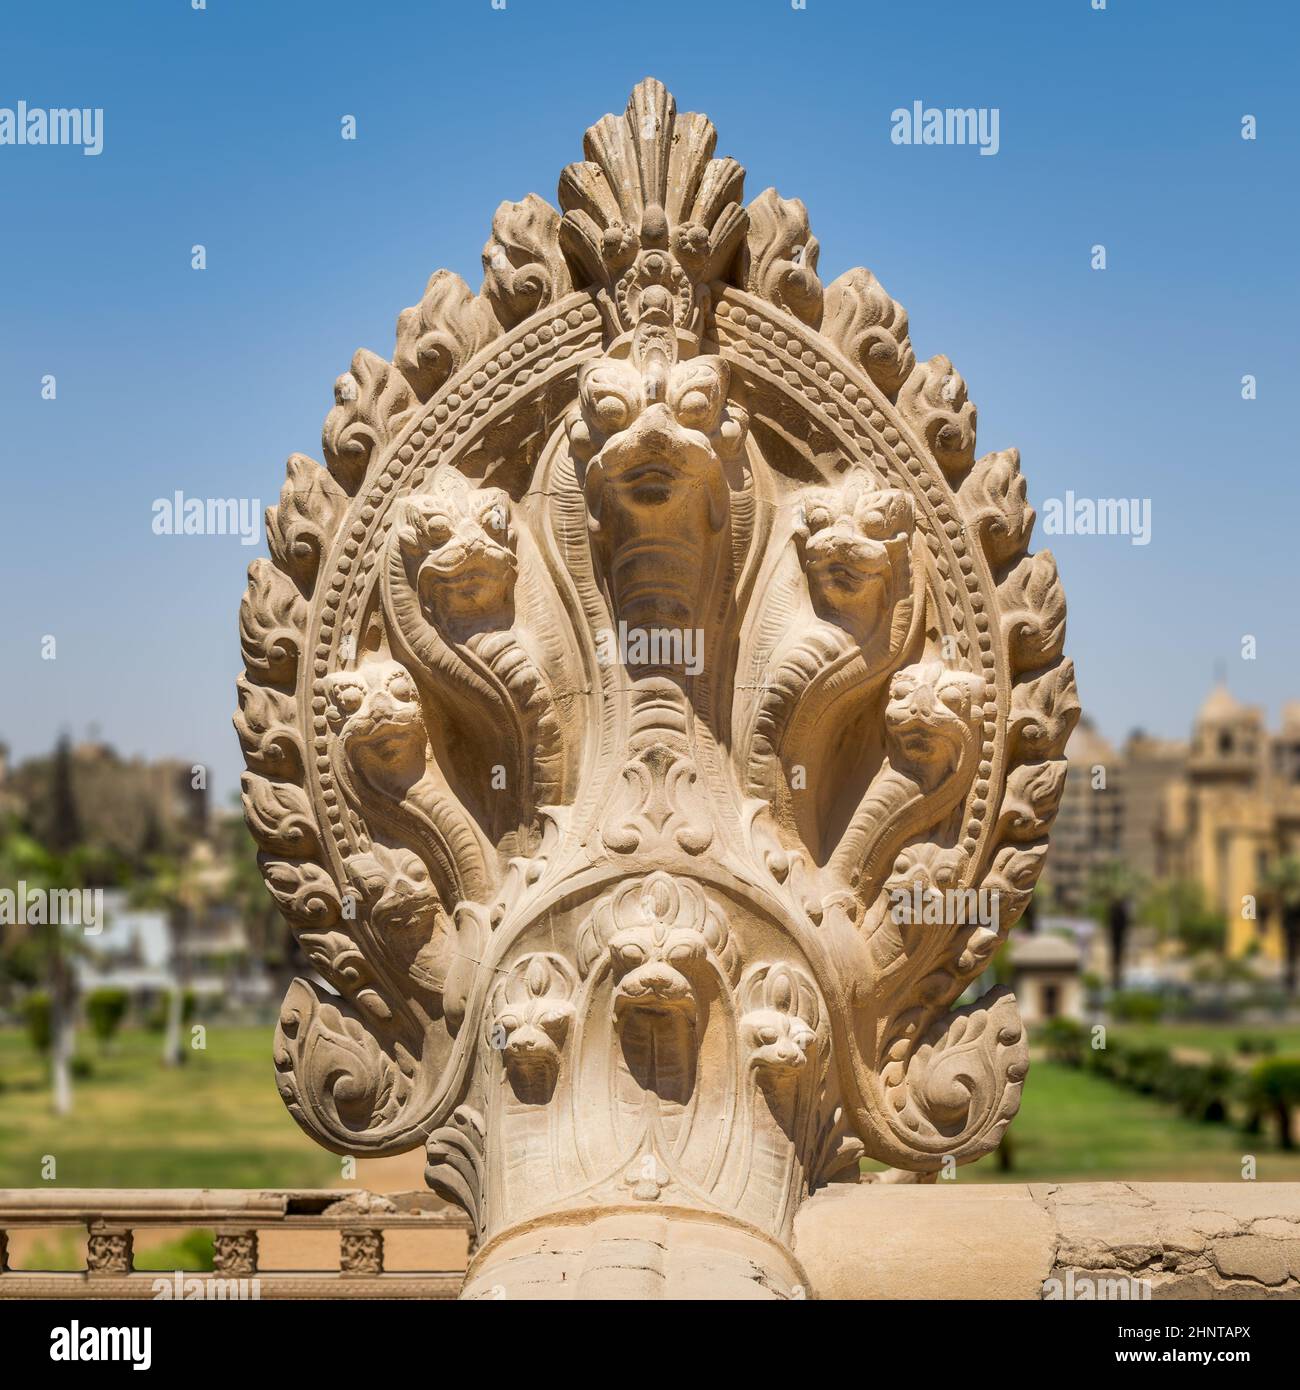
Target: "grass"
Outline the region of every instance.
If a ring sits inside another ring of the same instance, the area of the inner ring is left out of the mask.
[[[161,1065],[161,1037],[148,1031],[122,1032],[109,1054],[100,1054],[88,1039],[80,1039],[81,1054],[92,1061],[92,1076],[74,1082],[74,1113],[61,1119],[51,1112],[47,1061],[36,1054],[20,1030],[0,1030],[0,1187],[37,1187],[48,1179],[41,1169],[48,1155],[56,1164],[54,1180],[63,1187],[311,1187],[336,1185],[339,1161],[308,1139],[290,1118],[275,1089],[269,1028],[208,1028],[205,1050],[187,1052],[185,1065],[171,1070]]]
[[[1055,1064],[1039,1055],[1032,1060],[1019,1115],[1010,1128],[1012,1170],[1000,1171],[996,1154],[959,1171],[959,1180],[990,1182],[1171,1181],[1241,1181],[1243,1155],[1255,1155],[1258,1181],[1300,1181],[1300,1153],[1281,1153],[1272,1135],[1247,1135],[1231,1125],[1202,1123],[1182,1117],[1173,1106],[1126,1089],[1103,1077]]]
[[[270,1029],[217,1027],[208,1029],[206,1050],[191,1052],[183,1068],[163,1068],[159,1035],[141,1031],[125,1032],[106,1056],[84,1038],[80,1048],[93,1064],[92,1076],[74,1083],[74,1114],[61,1120],[50,1109],[47,1062],[35,1054],[20,1030],[0,1031],[0,1187],[40,1187],[45,1156],[53,1156],[60,1187],[314,1187],[338,1185],[338,1160],[312,1143],[288,1116],[273,1084]],[[1011,1129],[1013,1169],[1001,1171],[995,1156],[960,1170],[959,1181],[1240,1180],[1242,1155],[1256,1154],[1259,1180],[1300,1180],[1300,1154],[1280,1154],[1271,1135],[1247,1136],[1229,1125],[1197,1124],[1158,1100],[1129,1091],[1102,1077],[1055,1065],[1038,1053],[1033,1061],[1019,1116]],[[1300,1051],[1300,1030],[1116,1025],[1115,1032],[1211,1052],[1231,1052],[1239,1036],[1269,1031],[1282,1051]],[[183,1252],[165,1251],[164,1268],[180,1268]]]

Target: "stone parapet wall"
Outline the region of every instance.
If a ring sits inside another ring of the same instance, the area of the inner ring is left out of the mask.
[[[796,1220],[795,1251],[818,1297],[841,1299],[953,1299],[1138,1298],[1187,1300],[1300,1298],[1300,1184],[1254,1183],[940,1184],[929,1186],[870,1184],[827,1188],[804,1204]]]

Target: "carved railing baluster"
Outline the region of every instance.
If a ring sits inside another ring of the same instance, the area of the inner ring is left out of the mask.
[[[258,1233],[255,1229],[238,1228],[234,1229],[218,1229],[214,1236],[213,1269],[219,1276],[243,1277],[255,1274],[258,1268]]]
[[[125,1275],[132,1273],[134,1245],[133,1232],[130,1228],[114,1226],[108,1223],[92,1222],[88,1230],[87,1247],[87,1272],[91,1275]]]

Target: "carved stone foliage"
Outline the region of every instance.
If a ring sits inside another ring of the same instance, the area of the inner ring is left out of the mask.
[[[917,1176],[990,1152],[1014,1115],[1028,1062],[1014,999],[1003,989],[953,1010],[1024,908],[1042,866],[1078,705],[1064,645],[1064,602],[1051,555],[1026,553],[1033,520],[1015,449],[975,458],[975,409],[948,359],[916,360],[905,313],[865,268],[822,286],[807,209],[770,189],[745,205],[741,167],[715,155],[715,129],[649,79],[587,133],[583,159],[561,174],[557,210],[535,195],[496,210],[479,293],[441,270],[400,319],[393,361],[358,352],[324,427],[324,468],[295,454],[279,505],[267,514],[272,560],[253,563],[239,624],[245,660],[235,723],[247,760],[243,799],[268,886],[315,968],[285,998],[274,1052],[280,1091],[299,1124],[335,1151],[384,1155],[425,1146],[430,1184],[467,1210],[478,1234],[467,1297],[621,1290],[620,1245],[641,1228],[663,1257],[653,1288],[709,1288],[686,1271],[715,1268],[719,1288],[796,1297],[804,1280],[788,1246],[800,1200],[868,1155]]]

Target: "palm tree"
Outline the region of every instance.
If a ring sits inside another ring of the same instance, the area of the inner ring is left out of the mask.
[[[1112,859],[1098,864],[1090,874],[1086,894],[1090,911],[1107,930],[1109,936],[1112,987],[1117,991],[1122,988],[1122,969],[1128,931],[1148,891],[1147,880],[1122,860]]]
[[[1285,987],[1288,995],[1295,995],[1297,980],[1297,965],[1300,960],[1300,856],[1286,855],[1272,863],[1262,876],[1260,896],[1264,901],[1265,910],[1274,906],[1278,911],[1283,938],[1285,969]]]

